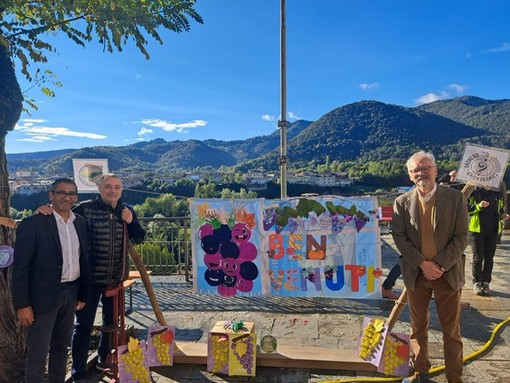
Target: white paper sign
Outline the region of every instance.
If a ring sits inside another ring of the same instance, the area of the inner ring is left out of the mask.
[[[97,185],[103,175],[108,173],[108,159],[73,159],[73,163],[74,179],[79,193],[83,193],[98,192]]]
[[[458,171],[457,178],[462,181],[484,187],[487,186],[494,190],[499,190],[500,185],[506,170],[509,155],[509,151],[502,149],[477,146],[468,144],[465,149],[463,157]]]

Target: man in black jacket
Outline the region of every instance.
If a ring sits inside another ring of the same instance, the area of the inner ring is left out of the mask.
[[[104,289],[117,286],[128,278],[127,243],[128,238],[137,244],[143,241],[145,233],[140,224],[132,207],[125,205],[121,202],[122,182],[119,176],[110,173],[103,176],[98,186],[99,194],[96,200],[85,201],[74,208],[75,213],[82,215],[86,219],[88,232],[91,275],[91,289],[90,298],[85,310],[80,311],[77,315],[72,341],[72,349],[73,363],[72,374],[75,382],[85,382],[86,376],[86,364],[88,353],[90,337],[99,301],[101,299],[103,325],[113,324],[113,298],[104,296]],[[109,368],[107,357],[110,352],[109,334],[102,333],[99,345],[97,369],[102,370]]]
[[[49,383],[63,383],[65,379],[67,360],[67,349],[71,341],[75,310],[83,310],[87,300],[89,285],[87,250],[87,230],[85,220],[80,216],[74,214],[71,210],[77,199],[77,187],[71,179],[58,179],[52,184],[49,196],[52,203],[50,209],[52,214],[46,215],[38,214],[23,220],[17,229],[13,270],[13,304],[16,311],[19,324],[27,328],[27,348],[25,374],[25,383],[44,383],[46,359],[49,352],[48,375]]]

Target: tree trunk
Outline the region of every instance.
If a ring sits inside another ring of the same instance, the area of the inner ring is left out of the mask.
[[[12,305],[11,286],[12,272],[11,267],[0,269],[0,383],[16,383],[22,381],[24,373],[24,364],[25,334],[23,330],[18,327],[15,312]],[[0,217],[10,217],[10,212],[8,174],[5,147],[6,134],[13,129],[20,117],[22,109],[22,94],[16,78],[15,69],[5,48],[0,44]],[[0,225],[0,244],[13,245],[13,230]]]

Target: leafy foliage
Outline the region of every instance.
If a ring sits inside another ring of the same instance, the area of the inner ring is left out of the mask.
[[[47,81],[58,87],[62,85],[54,79],[52,72],[47,69],[41,69],[37,64],[46,64],[48,60],[47,55],[57,51],[50,41],[51,36],[60,32],[79,45],[83,46],[96,38],[107,52],[122,51],[124,45],[132,41],[142,54],[149,60],[150,56],[146,48],[149,36],[162,45],[160,30],[164,29],[179,33],[190,30],[190,19],[202,23],[202,19],[194,8],[195,0],[168,0],[164,1],[146,0],[75,0],[47,1],[1,0],[0,5],[0,44],[8,48],[10,55],[21,63],[20,72],[31,82],[37,82],[44,94],[54,97],[54,92],[46,85]],[[31,63],[36,64],[35,69],[31,67]]]
[[[186,199],[177,199],[173,194],[164,194],[156,198],[152,197],[146,198],[145,202],[139,205],[135,205],[134,208],[138,217],[154,217],[157,215],[164,217],[180,217],[189,215],[189,205]]]

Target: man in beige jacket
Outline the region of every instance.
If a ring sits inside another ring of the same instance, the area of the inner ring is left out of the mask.
[[[433,295],[443,334],[444,352],[446,377],[449,383],[462,383],[463,349],[460,331],[460,307],[461,289],[465,282],[465,258],[463,254],[468,242],[468,223],[467,204],[462,193],[452,188],[436,184],[437,170],[433,154],[421,151],[412,155],[406,163],[410,179],[415,183],[416,188],[398,197],[395,202],[391,231],[396,245],[402,256],[401,264],[404,283],[408,291],[408,298],[411,320],[411,345],[414,356],[414,374],[403,379],[402,383],[423,383],[428,381],[431,366],[428,354],[428,333],[430,318],[429,307],[430,301]]]

